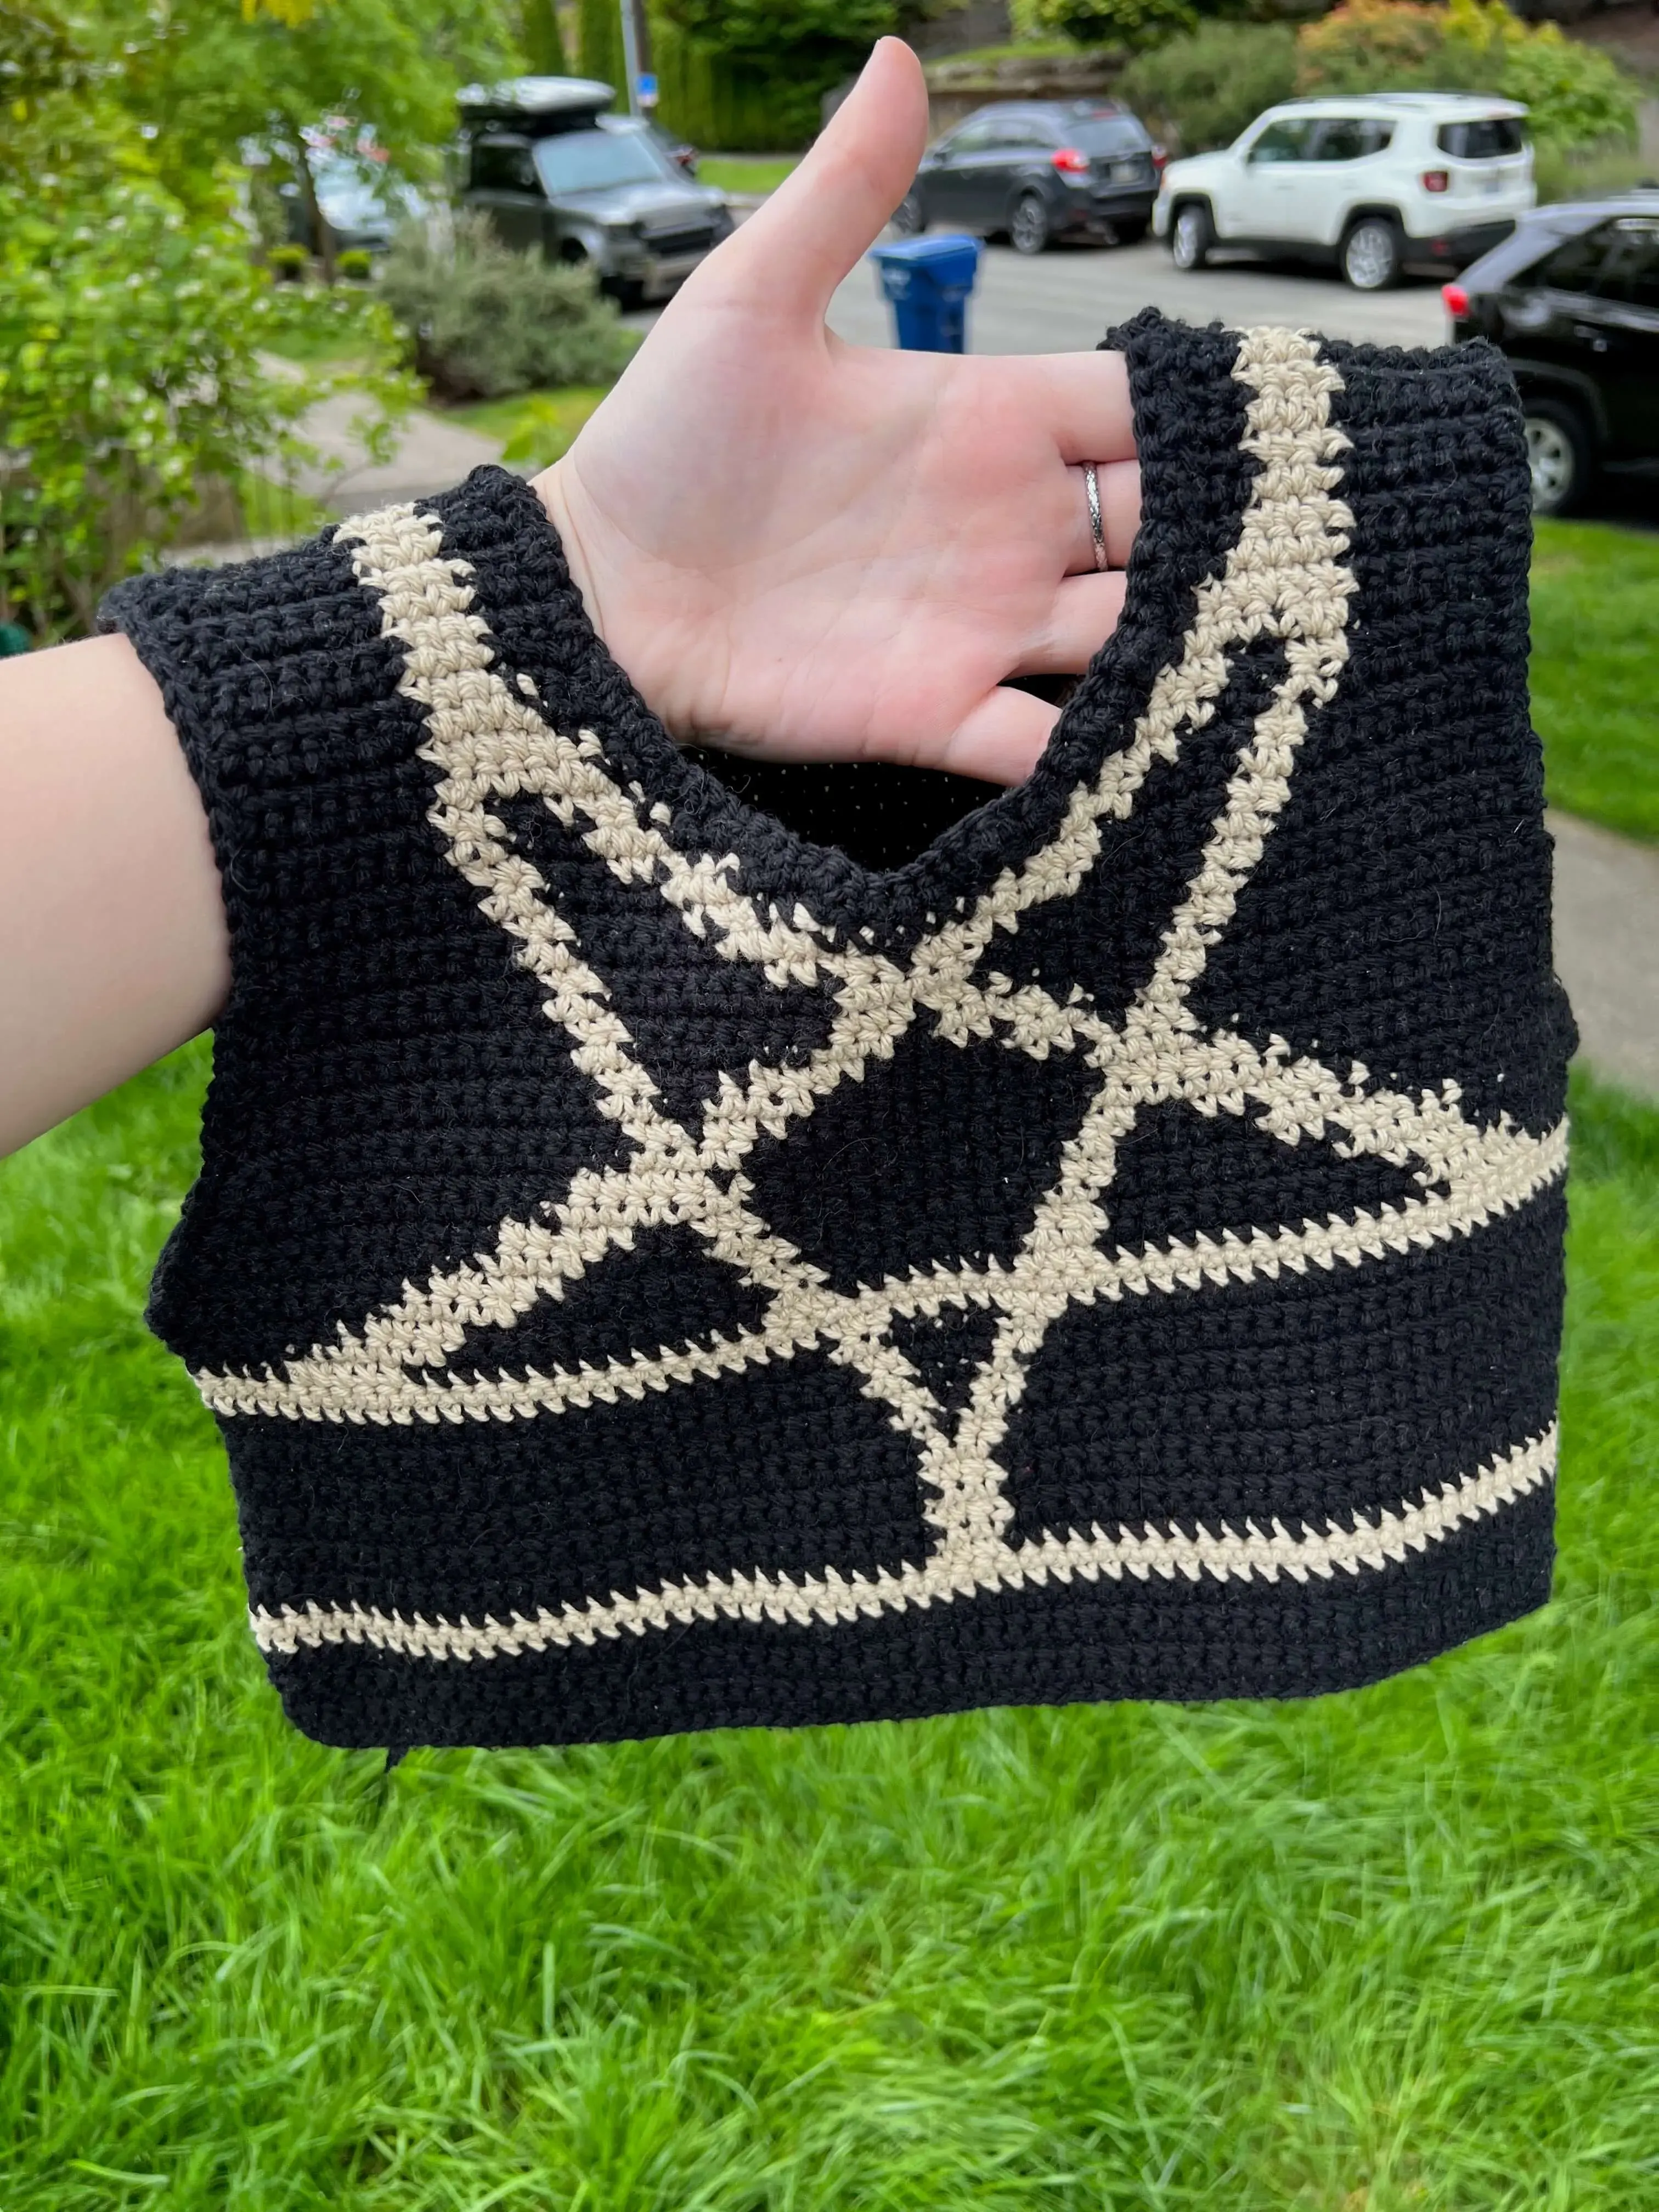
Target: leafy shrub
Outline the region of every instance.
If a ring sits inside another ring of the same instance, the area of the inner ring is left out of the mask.
[[[1297,39],[1296,89],[1306,94],[1346,93],[1402,89],[1440,82],[1447,21],[1444,9],[1406,0],[1344,0],[1328,16],[1304,28]]]
[[[121,576],[155,560],[218,486],[222,512],[251,465],[311,457],[296,427],[311,401],[343,385],[368,391],[383,419],[365,425],[373,459],[383,452],[402,392],[398,378],[358,372],[323,379],[268,374],[260,356],[281,322],[313,313],[304,290],[277,291],[250,257],[249,241],[222,180],[205,179],[188,199],[173,191],[156,167],[154,148],[114,97],[114,64],[89,58],[75,19],[46,0],[0,25],[0,76],[7,116],[0,137],[0,621],[23,626],[41,644],[87,629],[103,592]],[[359,296],[348,303],[389,362],[392,329],[379,303]]]
[[[1633,138],[1639,88],[1605,52],[1567,39],[1556,23],[1528,24],[1497,0],[1450,0],[1443,9],[1413,3],[1415,0],[1346,0],[1330,15],[1298,33],[1296,89],[1304,93],[1383,91],[1417,88],[1462,88],[1496,93],[1528,106],[1530,133],[1543,145],[1572,149]]]
[[[1193,33],[1198,28],[1199,9],[1186,0],[1016,0],[1014,20],[1019,30],[1026,33],[1055,31],[1083,47],[1105,48],[1133,53],[1156,48],[1181,35]]]
[[[1547,141],[1535,148],[1534,176],[1540,203],[1608,196],[1630,191],[1638,185],[1659,184],[1659,162],[1637,148],[1615,143],[1569,151]]]
[[[1531,132],[1540,143],[1564,149],[1591,148],[1613,140],[1632,145],[1635,140],[1639,89],[1604,51],[1566,38],[1554,22],[1531,27],[1518,25],[1502,33],[1500,91],[1528,106]]]
[[[373,271],[372,256],[363,249],[348,249],[337,255],[335,266],[337,276],[349,282],[362,283],[368,280]]]
[[[292,284],[300,281],[306,269],[309,257],[306,248],[296,243],[286,243],[270,247],[265,257],[275,282]]]
[[[1188,154],[1231,143],[1263,109],[1292,94],[1296,67],[1296,36],[1290,26],[1275,23],[1211,23],[1134,60],[1119,82],[1120,93],[1155,131]]]
[[[157,180],[145,143],[112,105],[66,20],[40,12],[6,56],[7,118],[0,140],[0,619],[21,623],[42,643],[88,627],[103,590],[151,554],[196,497],[198,483],[276,447],[301,399],[265,377],[256,351],[269,289],[222,198],[217,209],[188,210]]]
[[[500,397],[541,386],[609,383],[622,371],[635,343],[586,267],[553,265],[537,254],[513,252],[500,242],[483,216],[471,212],[456,216],[451,238],[440,243],[417,225],[402,232],[386,258],[380,294],[412,343],[416,368],[439,398],[452,400]]]

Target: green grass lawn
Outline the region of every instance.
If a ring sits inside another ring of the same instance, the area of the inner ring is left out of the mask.
[[[774,190],[798,165],[800,155],[701,155],[698,161],[697,181],[729,192],[762,194]]]
[[[566,452],[586,421],[606,395],[607,386],[534,391],[447,409],[445,417],[502,441],[504,459],[511,465],[542,469]]]
[[[361,333],[347,328],[336,331],[313,329],[283,331],[267,335],[261,349],[296,365],[314,368],[373,368],[373,356],[365,353]]]
[[[1532,689],[1534,720],[1544,741],[1548,796],[1553,803],[1632,836],[1659,840],[1659,537],[1593,523],[1541,522],[1538,526],[1532,574]]]
[[[0,1168],[0,2203],[7,2212],[1638,2212],[1659,2203],[1659,1114],[1580,1084],[1576,1127],[1559,1595],[1547,1613],[1378,1689],[1307,1705],[1005,1711],[932,1723],[517,1754],[413,1753],[401,1766],[313,1747],[285,1728],[243,1627],[234,1516],[215,1431],[190,1386],[137,1318],[150,1262],[191,1171],[205,1055],[191,1048]]]

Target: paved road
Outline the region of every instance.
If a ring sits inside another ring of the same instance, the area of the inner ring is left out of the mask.
[[[1027,259],[1004,245],[988,246],[969,313],[969,345],[978,353],[1084,350],[1096,346],[1107,329],[1150,304],[1191,323],[1302,325],[1352,339],[1419,346],[1444,342],[1447,321],[1437,285],[1417,282],[1381,295],[1358,294],[1334,275],[1260,264],[1238,257],[1224,266],[1183,275],[1174,269],[1164,247],[1150,240],[1127,248],[1061,248]],[[829,314],[831,326],[851,343],[891,344],[890,311],[878,297],[874,269],[862,264],[839,288]]]
[[[1150,303],[1193,322],[1306,324],[1340,336],[1407,344],[1434,343],[1445,334],[1438,290],[1428,284],[1376,295],[1358,295],[1334,277],[1238,263],[1182,276],[1172,268],[1164,248],[1150,241],[1123,249],[1066,248],[1025,259],[1006,246],[988,246],[970,314],[969,343],[975,352],[1036,352],[1091,349],[1109,327]],[[322,403],[306,417],[304,433],[325,463],[343,464],[343,474],[316,468],[301,471],[296,486],[343,513],[445,488],[500,452],[496,442],[423,410],[410,417],[390,464],[368,465],[350,427],[358,404],[345,395]],[[830,312],[831,326],[851,343],[884,346],[892,343],[890,312],[878,295],[873,268],[861,264],[837,290]],[[624,319],[646,329],[657,317],[648,310]]]

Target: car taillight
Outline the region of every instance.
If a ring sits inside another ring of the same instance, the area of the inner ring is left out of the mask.
[[[1149,150],[1155,171],[1161,175],[1170,159],[1167,150],[1162,144],[1154,143]]]
[[[1449,186],[1449,173],[1443,170],[1425,172],[1421,178],[1422,185],[1426,191],[1432,194],[1446,193]]]
[[[1052,166],[1058,171],[1066,173],[1087,173],[1090,168],[1089,156],[1074,148],[1061,148],[1052,154]]]
[[[1442,297],[1447,310],[1455,319],[1463,319],[1468,315],[1470,308],[1469,296],[1466,289],[1459,284],[1449,283],[1442,286]]]

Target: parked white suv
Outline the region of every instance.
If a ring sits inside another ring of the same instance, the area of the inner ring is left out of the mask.
[[[1523,106],[1480,95],[1421,93],[1307,99],[1267,110],[1230,148],[1168,164],[1152,217],[1155,232],[1168,240],[1177,268],[1200,269],[1213,247],[1241,246],[1338,262],[1349,283],[1368,292],[1389,287],[1408,268],[1457,271],[1501,241],[1537,198]]]

